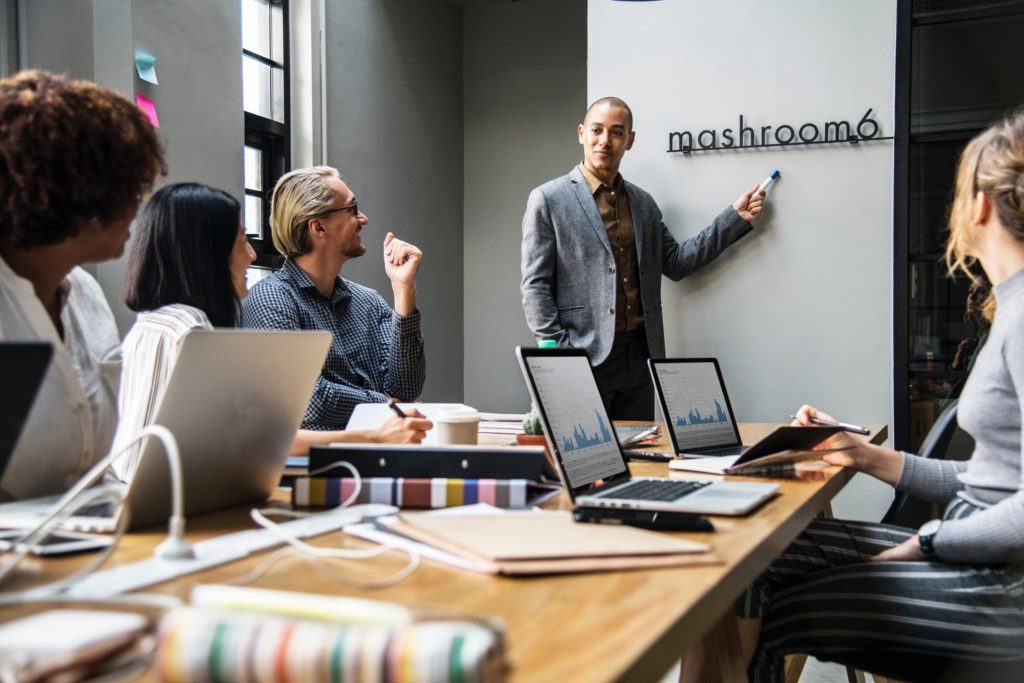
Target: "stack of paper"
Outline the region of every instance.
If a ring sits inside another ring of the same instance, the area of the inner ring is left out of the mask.
[[[524,414],[513,414],[480,412],[481,421],[479,427],[479,433],[518,435],[524,433],[523,426]]]

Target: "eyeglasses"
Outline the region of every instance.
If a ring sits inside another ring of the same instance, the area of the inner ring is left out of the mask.
[[[322,215],[326,215],[332,213],[346,210],[350,211],[353,217],[358,217],[359,213],[358,205],[357,201],[350,204],[342,207],[333,208],[324,211]]]

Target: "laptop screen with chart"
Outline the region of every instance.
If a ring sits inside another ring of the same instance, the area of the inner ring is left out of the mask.
[[[573,356],[528,356],[523,361],[528,365],[534,386],[552,432],[550,436],[560,453],[564,473],[571,488],[575,489],[599,480],[606,480],[628,472],[610,421],[600,402],[595,403],[593,396],[596,389],[592,372],[587,356],[583,354]]]
[[[536,349],[517,347],[516,351],[531,397],[537,406],[549,445],[568,489],[570,498],[578,508],[594,508],[737,515],[749,512],[776,493],[778,485],[743,482],[716,482],[658,477],[632,477],[605,409],[585,350],[569,348]]]
[[[742,448],[740,436],[717,360],[713,358],[671,359],[649,361],[657,395],[673,442],[677,453],[701,453],[726,448]]]

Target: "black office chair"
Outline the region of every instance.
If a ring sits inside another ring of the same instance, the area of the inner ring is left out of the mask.
[[[957,427],[956,413],[958,401],[953,399],[945,408],[927,434],[917,455],[924,458],[945,459],[951,439]],[[934,516],[932,504],[911,496],[904,492],[896,492],[893,502],[881,522],[914,529],[918,528]]]

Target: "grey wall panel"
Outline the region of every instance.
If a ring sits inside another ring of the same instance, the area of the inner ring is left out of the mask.
[[[25,68],[36,68],[58,73],[65,73],[75,78],[90,79],[94,78],[93,65],[93,43],[91,30],[93,13],[93,0],[27,0],[19,4],[19,11],[23,11],[22,25],[26,35],[20,36],[22,53],[26,59]]]
[[[586,106],[586,0],[543,0],[537,2],[465,9],[465,287],[465,398],[469,404],[493,411],[526,411],[530,402],[512,351],[516,344],[534,344],[523,314],[519,292],[521,223],[529,190],[571,169],[583,156],[575,133]]]
[[[362,235],[368,253],[344,266],[342,276],[378,290],[390,303],[394,300],[384,270],[381,245],[388,230],[420,247],[425,254],[417,278],[418,307],[422,313],[428,367],[423,400],[449,401],[463,398],[462,234],[463,230],[462,11],[445,0],[356,0],[326,3],[327,62],[324,71],[327,82],[327,164],[338,167],[370,220]]]
[[[136,90],[155,101],[160,121],[160,136],[165,146],[169,170],[168,183],[187,180],[213,184],[241,198],[243,123],[241,97],[241,3],[237,0],[206,0],[202,2],[169,2],[158,0],[33,0],[19,5],[27,9],[23,40],[29,66],[93,80],[133,98]],[[135,316],[123,306],[120,292],[126,258],[90,267],[106,293],[123,335]],[[137,51],[156,56],[159,85],[147,84],[135,75],[134,56]]]
[[[159,0],[106,0],[96,3],[95,31],[96,81],[123,92],[132,99],[137,91],[155,102],[160,122],[159,136],[165,147],[169,182],[194,181],[216,186],[242,199],[242,150],[244,134],[241,91],[241,3],[237,0],[208,0],[204,2],[170,3]],[[121,259],[97,265],[96,276],[107,295],[123,335],[135,317],[123,304],[120,289],[127,263],[127,253]],[[159,85],[143,82],[135,72],[134,57],[137,52],[155,56]]]

